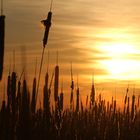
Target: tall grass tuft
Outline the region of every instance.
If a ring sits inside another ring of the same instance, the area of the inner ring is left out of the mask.
[[[44,86],[43,91],[43,99],[44,100],[40,101],[40,107],[36,106],[36,78],[33,79],[32,94],[30,101],[30,94],[28,88],[26,79],[21,79],[17,80],[16,72],[9,73],[7,80],[7,100],[3,99],[2,103],[0,107],[0,140],[19,140],[32,139],[36,140],[40,139],[45,140],[45,139],[52,140],[87,140],[130,140],[138,140],[140,137],[140,115],[139,100],[140,96],[136,97],[133,93],[132,98],[128,96],[128,89],[124,98],[124,104],[121,110],[117,104],[117,100],[112,97],[111,102],[107,101],[103,98],[101,94],[95,96],[95,87],[93,82],[90,94],[90,99],[87,95],[85,106],[84,106],[79,89],[77,85],[76,96],[73,100],[76,99],[76,104],[68,107],[64,106],[64,93],[62,87],[60,94],[58,90],[59,84],[59,68],[60,67],[56,66],[51,78],[50,81],[48,72],[46,73]],[[54,97],[51,93],[52,89],[51,87],[54,76]],[[53,96],[55,100],[51,100],[51,96]],[[73,84],[71,91],[74,89]],[[55,107],[53,106],[55,103]],[[71,95],[70,98],[71,101]]]

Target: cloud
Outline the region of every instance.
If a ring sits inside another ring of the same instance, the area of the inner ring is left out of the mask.
[[[61,67],[64,75],[68,77],[69,75],[70,63],[72,60],[74,67],[74,72],[82,75],[82,79],[84,76],[88,77],[94,72],[96,76],[100,78],[107,75],[107,73],[102,66],[98,63],[103,60],[109,60],[110,58],[105,52],[101,51],[98,45],[104,43],[111,43],[119,41],[132,42],[138,46],[139,46],[139,25],[140,18],[139,1],[137,0],[126,0],[122,1],[104,0],[96,1],[98,0],[72,0],[70,1],[62,0],[60,1],[54,1],[53,7],[52,12],[53,10],[52,26],[49,35],[49,39],[48,44],[46,48],[46,53],[49,49],[50,53],[50,65],[52,65],[52,70],[56,63],[56,51],[59,50],[59,64]],[[50,1],[42,0],[43,1],[33,0],[13,0],[11,1],[6,1],[5,9],[6,17],[6,41],[7,49],[6,56],[8,56],[15,47],[18,52],[17,58],[19,58],[20,50],[20,46],[25,45],[27,50],[27,57],[29,58],[27,64],[29,68],[30,74],[34,69],[34,63],[37,56],[39,62],[41,54],[42,48],[42,40],[44,32],[44,29],[40,27],[40,21],[46,17],[49,10],[50,5]],[[134,59],[139,61],[139,54],[130,54],[129,58]],[[47,55],[45,52],[44,60],[44,64],[43,75],[46,71],[45,67],[47,64]],[[122,36],[118,38],[110,33],[116,32],[114,31],[119,31]],[[107,82],[111,79],[105,77]],[[9,60],[7,59],[5,65]],[[110,32],[109,36],[106,35]]]

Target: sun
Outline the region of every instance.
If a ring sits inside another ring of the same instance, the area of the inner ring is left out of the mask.
[[[110,77],[120,79],[125,79],[137,77],[136,74],[138,74],[140,70],[140,65],[138,61],[132,58],[134,55],[139,53],[134,46],[126,43],[114,43],[116,44],[105,45],[101,47],[102,51],[108,56],[108,59],[102,60],[102,64],[108,73],[109,73]]]
[[[139,65],[134,60],[124,59],[110,59],[112,60],[104,61],[104,64],[109,73],[111,73],[113,75],[117,75],[117,76],[126,74],[130,74],[130,73],[135,71],[137,67],[138,69],[139,67]]]

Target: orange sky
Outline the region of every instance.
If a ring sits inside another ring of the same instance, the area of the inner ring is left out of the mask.
[[[97,87],[97,88],[101,89],[106,87],[106,91],[112,87],[111,94],[116,88],[126,87],[130,82],[131,88],[139,86],[140,72],[140,8],[139,10],[140,0],[120,0],[116,1],[112,0],[74,0],[68,1],[64,0],[58,1],[54,0],[52,25],[49,36],[49,41],[45,51],[44,65],[42,71],[42,79],[46,70],[47,60],[47,51],[50,50],[50,72],[53,68],[56,61],[56,50],[59,50],[59,64],[61,69],[60,73],[64,76],[59,80],[64,79],[66,84],[65,89],[69,88],[70,80],[70,62],[73,61],[73,68],[75,79],[77,74],[79,75],[79,84],[84,92],[88,87],[87,93],[90,93],[90,85],[93,73]],[[4,1],[4,12],[6,16],[6,36],[5,63],[4,70],[5,76],[8,74],[10,63],[13,64],[13,50],[15,50],[16,56],[16,69],[19,75],[22,71],[24,65],[26,65],[27,75],[31,82],[34,75],[35,63],[36,57],[39,64],[42,48],[42,41],[44,29],[41,25],[40,21],[46,17],[49,10],[50,0],[44,0],[40,1],[36,0],[13,0],[11,1]],[[122,89],[121,93],[125,92],[125,88]],[[24,48],[26,55],[22,53]],[[118,85],[115,84],[117,81]]]

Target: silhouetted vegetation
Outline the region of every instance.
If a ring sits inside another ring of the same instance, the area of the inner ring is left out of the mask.
[[[102,98],[101,93],[95,100],[95,90],[94,83],[92,83],[91,92],[90,97],[87,96],[85,106],[80,99],[80,90],[77,85],[76,94],[74,91],[74,82],[72,76],[71,85],[71,94],[69,103],[70,107],[65,109],[63,105],[64,99],[63,89],[59,95],[59,66],[56,66],[54,72],[50,78],[47,71],[45,78],[45,82],[43,90],[43,107],[36,107],[37,100],[36,91],[36,78],[33,79],[32,94],[31,96],[27,87],[27,82],[24,78],[21,82],[21,78],[17,81],[17,76],[15,72],[9,75],[7,79],[7,95],[5,95],[6,99],[7,100],[3,99],[0,112],[0,140],[24,140],[28,139],[37,140],[46,140],[44,139],[53,140],[116,140],[136,140],[140,139],[140,110],[139,101],[140,97],[136,98],[134,94],[131,99],[128,95],[129,89],[126,90],[126,95],[124,99],[124,107],[120,110],[116,105],[116,100],[114,100],[112,96],[112,102],[107,102]],[[54,107],[52,105],[49,96],[54,96]],[[54,95],[51,93],[52,85],[53,80],[54,82]],[[72,97],[75,96],[76,98]]]
[[[1,11],[0,20],[0,81],[2,78],[3,69],[4,57],[4,47],[5,33],[5,16],[1,14],[3,13]]]

